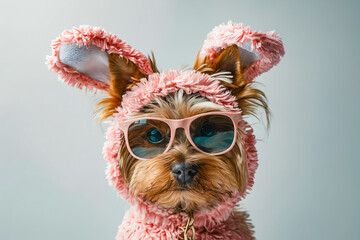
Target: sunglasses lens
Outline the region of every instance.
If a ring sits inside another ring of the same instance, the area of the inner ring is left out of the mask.
[[[159,120],[144,119],[142,120],[136,121],[129,126],[128,133],[128,137],[129,145],[131,150],[136,156],[140,158],[149,159],[153,158],[158,155],[163,153],[166,149],[169,143],[170,139],[170,127],[166,123]]]
[[[234,141],[234,126],[233,122],[229,117],[222,115],[215,115],[209,115],[197,118],[191,123],[190,128],[190,132],[192,140],[197,147],[201,150],[207,153],[213,154],[220,153],[229,149]]]

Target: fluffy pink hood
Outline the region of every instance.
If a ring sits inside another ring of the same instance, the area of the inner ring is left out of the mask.
[[[188,93],[199,93],[213,102],[222,106],[229,111],[239,111],[235,98],[219,82],[208,75],[193,71],[166,71],[159,74],[153,73],[148,59],[141,53],[125,43],[114,35],[108,33],[101,29],[88,26],[81,26],[81,28],[64,31],[52,44],[52,56],[48,57],[48,66],[59,74],[59,79],[67,84],[81,88],[106,90],[109,86],[108,82],[103,80],[90,78],[85,72],[79,72],[76,67],[71,67],[63,63],[59,55],[60,48],[64,43],[79,46],[97,46],[102,52],[115,53],[127,58],[133,62],[149,75],[148,79],[143,79],[124,95],[122,105],[114,115],[106,134],[106,140],[103,150],[104,156],[108,163],[106,172],[109,182],[119,193],[123,198],[127,199],[132,206],[126,215],[122,224],[119,228],[118,239],[176,239],[181,230],[177,227],[186,223],[188,216],[184,214],[174,214],[172,210],[166,210],[136,197],[128,189],[121,176],[117,160],[120,147],[123,141],[123,136],[119,128],[120,121],[126,119],[130,114],[135,113],[142,107],[156,97],[162,97],[181,89]],[[212,59],[223,49],[233,44],[237,44],[239,48],[244,47],[247,51],[254,52],[259,59],[248,70],[248,81],[252,81],[256,76],[266,71],[279,62],[280,58],[284,53],[281,40],[274,32],[266,33],[254,32],[240,24],[230,22],[226,25],[221,25],[213,30],[208,36],[201,51],[202,56],[209,55]],[[197,239],[242,239],[241,233],[233,231],[234,227],[230,217],[236,204],[250,190],[254,183],[254,175],[258,165],[257,153],[255,147],[255,137],[252,129],[243,119],[238,126],[246,153],[246,162],[248,166],[248,184],[245,193],[237,192],[215,208],[202,211],[194,214]]]

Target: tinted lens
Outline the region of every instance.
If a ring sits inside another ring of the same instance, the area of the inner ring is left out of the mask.
[[[136,121],[129,126],[128,133],[128,138],[130,147],[132,152],[138,157],[146,159],[150,159],[155,157],[165,151],[169,143],[170,139],[170,127],[164,122],[157,120],[144,119],[142,120]]]
[[[229,117],[221,115],[207,115],[196,119],[192,122],[190,128],[190,132],[192,140],[199,149],[205,152],[214,154],[222,152],[230,148],[233,142],[234,138],[234,125],[232,121]]]

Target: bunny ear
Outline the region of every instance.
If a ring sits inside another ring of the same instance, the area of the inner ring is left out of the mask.
[[[90,90],[97,89],[104,90],[108,90],[110,83],[110,75],[108,59],[110,54],[114,54],[120,57],[128,60],[135,64],[140,70],[148,75],[152,73],[151,65],[147,57],[124,42],[115,36],[97,27],[83,26],[69,30],[65,30],[57,39],[52,42],[52,55],[47,57],[47,63],[49,67],[59,74],[59,80],[81,89],[85,87]]]
[[[266,33],[252,31],[249,27],[245,27],[241,24],[235,24],[230,21],[227,25],[223,24],[216,27],[209,33],[200,52],[200,58],[207,58],[210,62],[216,58],[222,51],[234,44],[238,46],[240,57],[241,67],[243,74],[247,76],[247,81],[250,82],[259,75],[269,70],[280,61],[280,58],[285,54],[281,38],[273,31]]]

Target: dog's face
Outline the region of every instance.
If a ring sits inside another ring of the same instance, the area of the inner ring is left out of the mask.
[[[233,148],[228,152],[222,155],[214,156],[197,151],[190,143],[187,138],[183,129],[177,129],[174,142],[170,150],[151,159],[147,160],[138,160],[131,155],[125,144],[122,145],[119,156],[119,166],[124,180],[133,194],[146,200],[155,203],[164,208],[172,208],[177,210],[190,212],[213,206],[220,202],[227,196],[231,195],[234,190],[242,191],[246,188],[247,174],[247,168],[242,150],[240,136],[237,137],[238,140]],[[156,117],[174,119],[180,119],[195,116],[203,113],[224,111],[223,107],[215,104],[197,94],[187,95],[182,90],[166,97],[155,99],[151,104],[147,105],[131,118]],[[164,133],[167,129],[158,124],[157,129]],[[129,138],[134,138],[143,133],[134,132],[134,136],[129,136]],[[200,128],[203,123],[199,122],[197,127]],[[141,145],[150,144],[147,141]]]
[[[247,187],[248,172],[245,154],[239,131],[236,137],[236,143],[231,150],[221,155],[210,155],[197,151],[189,142],[183,129],[179,128],[176,132],[174,142],[169,150],[148,160],[139,160],[130,153],[125,142],[121,145],[119,153],[119,169],[124,180],[132,194],[167,209],[190,212],[212,207],[235,193],[243,193]],[[245,67],[240,64],[239,48],[235,45],[226,49],[216,58],[210,62],[207,58],[198,58],[195,63],[194,69],[205,74],[223,76],[230,73],[230,78],[220,77],[221,84],[237,97],[237,102],[244,116],[254,114],[256,108],[260,106],[268,113],[265,96],[260,90],[256,89],[246,81],[246,76],[242,74]],[[134,114],[128,117],[128,120],[147,117],[153,117],[171,119],[182,119],[198,115],[203,113],[225,111],[223,107],[214,103],[198,94],[187,94],[181,90],[162,98],[157,98]],[[102,117],[106,118],[111,115],[122,100],[121,95],[125,87],[116,83],[128,80],[128,88],[137,83],[140,78],[147,78],[139,69],[130,62],[114,55],[109,55],[110,71],[112,78],[112,84],[109,93],[111,97],[103,99],[98,105],[102,111]],[[141,137],[143,133],[134,132],[133,135],[128,135],[129,139]],[[157,129],[163,133],[167,130],[158,124]],[[141,140],[141,145],[145,147],[150,142]],[[186,181],[179,179],[179,175],[183,176],[186,172]],[[151,60],[154,72],[157,70],[154,61]]]

